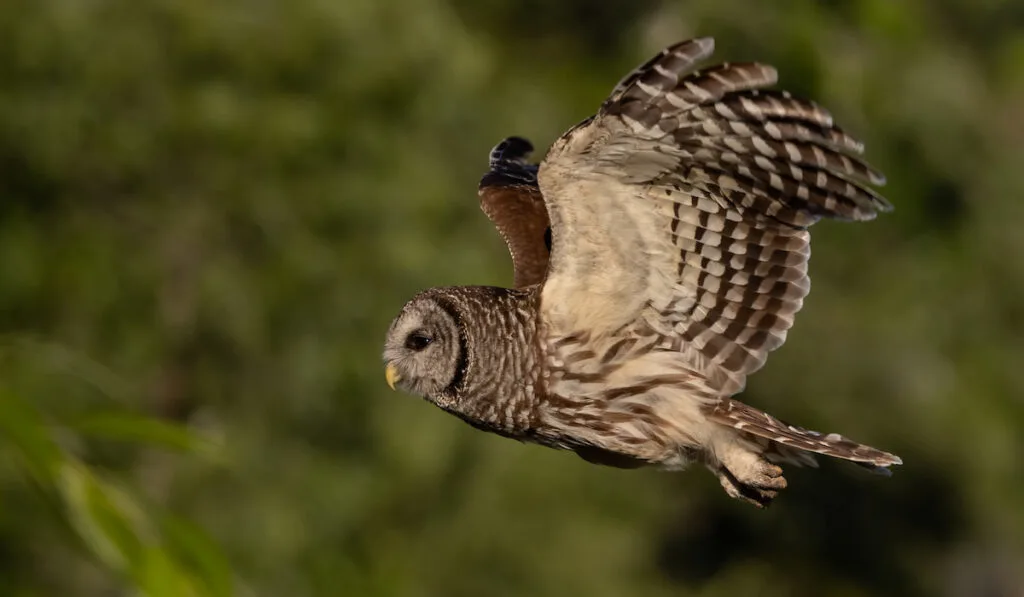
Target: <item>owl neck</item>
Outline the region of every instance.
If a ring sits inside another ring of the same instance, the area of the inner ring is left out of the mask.
[[[462,380],[449,389],[437,405],[476,427],[510,437],[523,438],[534,427],[540,369],[537,329],[537,307],[539,299],[539,286],[522,289],[509,289],[493,287],[464,287],[448,289],[460,316],[460,328],[463,371],[455,376]]]

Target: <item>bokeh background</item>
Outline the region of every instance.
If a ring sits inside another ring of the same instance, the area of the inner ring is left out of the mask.
[[[0,595],[501,596],[1020,597],[1024,591],[1024,6],[1019,0],[563,0],[3,0],[0,11]],[[841,125],[868,143],[867,159],[888,174],[895,212],[868,224],[823,223],[816,229],[812,292],[787,344],[749,384],[746,401],[811,428],[839,432],[900,454],[907,463],[887,480],[832,461],[816,471],[789,470],[790,487],[768,512],[729,500],[706,472],[621,471],[588,465],[574,456],[482,434],[419,400],[387,390],[379,355],[388,321],[414,292],[433,285],[511,283],[505,247],[478,208],[475,190],[491,147],[507,134],[525,135],[541,148],[594,110],[620,76],[668,43],[696,35],[715,35],[720,60],[759,60],[779,66],[783,87],[829,106]]]

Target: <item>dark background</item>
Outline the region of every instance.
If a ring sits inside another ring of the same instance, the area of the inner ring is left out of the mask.
[[[316,0],[2,0],[0,15],[0,420],[0,594],[90,596],[161,594],[424,596],[611,596],[1020,597],[1024,591],[1024,6],[1015,0],[680,1]],[[790,489],[765,513],[728,499],[707,472],[622,471],[591,466],[571,455],[484,435],[416,399],[387,390],[379,354],[388,322],[414,291],[439,284],[511,284],[511,265],[501,241],[477,206],[475,190],[491,147],[507,134],[525,135],[541,148],[594,110],[621,75],[667,44],[697,34],[718,38],[717,60],[759,60],[779,67],[783,87],[827,105],[842,126],[867,143],[867,159],[890,177],[885,193],[897,210],[868,224],[824,223],[814,229],[813,290],[786,344],[750,382],[744,400],[807,427],[844,434],[900,454],[906,463],[888,480],[830,460],[819,470],[789,470]],[[145,426],[150,417],[187,427],[215,449],[180,453],[145,446],[179,442],[173,427]],[[107,438],[98,440],[74,425],[84,417],[107,416]],[[211,540],[183,556],[178,525]],[[153,522],[172,512],[183,519],[154,531]]]

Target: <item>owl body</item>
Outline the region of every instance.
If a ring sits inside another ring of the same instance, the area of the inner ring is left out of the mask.
[[[698,445],[707,439],[700,431],[708,426],[693,400],[671,401],[672,392],[688,392],[698,376],[682,368],[672,352],[653,350],[656,338],[626,331],[596,340],[588,336],[551,337],[535,318],[541,290],[537,285],[523,290],[471,286],[433,288],[413,298],[395,321],[393,337],[404,337],[402,329],[420,329],[429,324],[420,314],[425,311],[450,321],[459,350],[455,356],[455,376],[439,391],[429,391],[429,401],[478,428],[511,438],[579,452],[585,456],[610,452],[636,462],[678,469],[689,463],[687,445]],[[401,346],[385,346],[385,358],[400,363]],[[665,399],[673,406],[670,413],[653,406]],[[548,385],[560,387],[562,394],[547,393]],[[468,341],[486,337],[488,342]]]
[[[871,188],[885,179],[858,158],[863,146],[835,126],[825,109],[787,94],[763,89],[776,81],[775,69],[755,63],[723,64],[698,72],[693,66],[714,48],[709,38],[673,45],[622,79],[594,117],[582,121],[556,141],[539,167],[524,160],[532,148],[526,140],[510,137],[492,150],[490,168],[480,185],[481,206],[507,243],[513,259],[516,288],[456,287],[428,289],[407,303],[388,331],[384,354],[388,383],[423,397],[478,428],[521,440],[573,451],[588,461],[618,467],[656,466],[675,470],[697,461],[713,471],[729,495],[763,507],[786,485],[779,463],[815,466],[814,453],[845,459],[882,472],[900,458],[836,434],[823,434],[788,424],[733,398],[785,338],[809,290],[810,226],[822,218],[868,220],[891,206]]]

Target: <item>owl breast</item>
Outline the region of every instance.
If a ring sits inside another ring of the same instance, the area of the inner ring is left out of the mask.
[[[438,406],[478,428],[518,439],[529,440],[538,422],[538,407],[543,396],[537,310],[540,287],[533,286],[521,290],[486,287],[463,287],[444,289],[457,304],[461,317],[460,326],[466,352],[466,370],[463,383],[451,395],[437,402]]]

